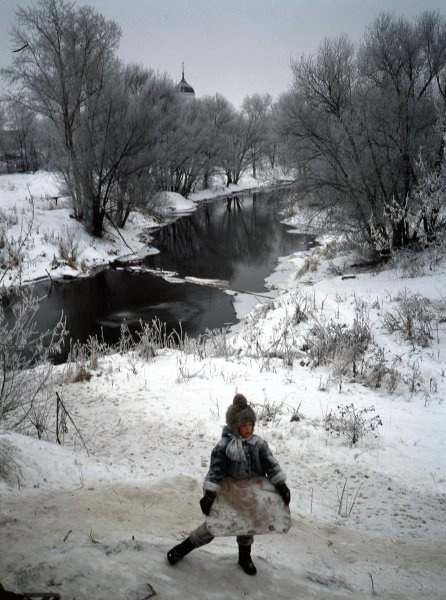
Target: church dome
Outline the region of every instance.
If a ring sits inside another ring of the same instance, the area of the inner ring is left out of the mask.
[[[183,65],[182,76],[181,80],[177,86],[179,93],[187,95],[195,96],[195,92],[193,87],[185,80],[184,73],[184,63]]]

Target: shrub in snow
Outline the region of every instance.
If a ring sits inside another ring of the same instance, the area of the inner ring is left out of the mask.
[[[346,438],[351,448],[362,438],[367,435],[372,434],[377,438],[376,429],[383,424],[379,415],[369,416],[369,413],[376,412],[373,406],[361,409],[357,409],[353,403],[349,405],[338,405],[336,412],[330,410],[325,416],[325,420],[324,424],[326,431]]]
[[[259,422],[273,423],[283,414],[284,410],[284,401],[278,401],[268,400],[266,397],[263,404],[255,404],[256,413],[258,418]]]
[[[52,367],[50,358],[59,352],[66,332],[64,321],[60,321],[53,330],[40,334],[36,332],[36,315],[38,308],[38,299],[34,296],[31,288],[0,290],[0,330],[2,334],[0,342],[0,379],[3,383],[0,387],[0,420],[11,429],[23,428],[30,424],[35,425],[35,416],[41,399],[47,397]]]
[[[384,313],[383,323],[390,333],[399,332],[408,340],[423,347],[430,346],[434,339],[434,333],[438,326],[438,310],[430,300],[418,293],[412,295],[406,290],[397,296],[395,310]]]
[[[234,350],[231,346],[229,340],[229,327],[221,327],[223,328],[206,329],[204,333],[195,338],[191,338],[186,334],[179,339],[178,346],[185,354],[191,354],[196,355],[199,359],[203,359],[211,357],[216,358],[228,358],[234,354]]]
[[[420,165],[424,175],[414,194],[414,208],[412,212],[410,224],[413,231],[413,236],[414,240],[420,242],[421,246],[423,247],[437,240],[441,232],[444,232],[446,225],[446,162],[443,160],[441,167],[428,173],[425,165]]]
[[[24,251],[32,229],[32,222],[23,225],[19,233],[16,237],[8,235],[5,230],[0,229],[0,269],[6,273],[12,269],[17,269],[20,277],[20,268],[24,259]]]
[[[178,333],[175,329],[168,334],[166,323],[161,321],[157,316],[149,323],[139,322],[140,328],[135,332],[135,336],[132,341],[130,333],[127,327],[121,328],[121,339],[127,336],[129,347],[134,347],[135,351],[142,357],[149,360],[155,356],[158,350],[178,347],[182,342],[183,337],[181,329]],[[122,341],[119,348],[125,351]]]
[[[388,376],[389,370],[386,364],[384,350],[379,347],[372,347],[364,358],[360,366],[358,379],[359,379],[361,383],[367,387],[376,388],[380,388]]]
[[[315,320],[306,337],[304,346],[312,366],[327,365],[333,365],[333,369],[337,375],[343,375],[352,374],[355,378],[358,373],[358,365],[372,340],[372,336],[368,318],[364,305],[358,304],[356,308],[356,316],[351,326],[334,321]]]
[[[60,258],[69,266],[73,268],[77,268],[77,264],[81,248],[81,243],[78,237],[78,233],[71,228],[65,227],[63,233],[57,236],[57,244]]]
[[[290,420],[292,422],[297,422],[301,421],[304,417],[300,410],[301,403],[296,407],[298,408],[292,408],[292,414]]]
[[[309,272],[316,272],[319,265],[319,259],[313,254],[310,256],[305,258],[303,265],[300,267],[296,273],[296,278],[300,279],[304,275]]]
[[[176,360],[178,368],[178,372],[176,380],[177,383],[188,381],[193,378],[202,376],[204,370],[204,366],[201,361],[195,361],[192,357],[192,366],[189,356],[181,352],[176,354]]]
[[[308,296],[304,295],[297,291],[291,294],[290,293],[291,315],[291,324],[296,325],[302,322],[307,321],[310,317],[314,308],[314,299],[310,299]]]
[[[205,348],[209,349],[210,356],[218,358],[229,358],[234,352],[229,343],[229,327],[223,327],[210,330],[206,328],[205,336],[200,336],[199,340]]]
[[[86,363],[87,359],[84,352],[84,346],[75,344],[75,346],[71,348],[67,361],[65,365],[63,379],[65,383],[75,383],[90,380],[92,375],[88,368]]]
[[[21,272],[20,267],[23,261],[25,249],[32,241],[34,214],[34,206],[31,198],[32,216],[28,221],[22,223],[17,238],[8,237],[4,231],[0,236],[0,329],[1,333],[0,350],[0,424],[10,429],[24,429],[31,424],[40,432],[41,418],[36,416],[40,413],[40,404],[46,402],[52,369],[51,358],[60,352],[62,343],[66,333],[65,324],[62,318],[54,328],[43,333],[37,333],[36,315],[39,305],[38,299],[33,293],[32,287],[21,288]]]
[[[17,213],[17,208],[15,207],[7,211],[0,209],[0,236],[3,236],[6,230],[7,229],[14,226],[18,224],[19,221]]]
[[[63,372],[63,379],[65,383],[72,383],[91,380],[91,371],[99,368],[100,359],[114,352],[114,348],[103,341],[98,340],[97,336],[89,336],[88,340],[84,343],[76,342],[71,343],[70,348]]]

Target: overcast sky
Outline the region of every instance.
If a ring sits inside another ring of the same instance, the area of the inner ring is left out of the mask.
[[[184,60],[186,80],[195,88],[197,96],[222,94],[238,107],[245,96],[257,92],[269,92],[275,98],[289,87],[291,81],[290,60],[315,51],[323,38],[346,33],[355,41],[361,39],[367,25],[384,9],[411,19],[425,10],[437,10],[446,17],[446,0],[78,0],[77,4],[90,4],[107,18],[115,20],[122,27],[122,37],[119,55],[125,62],[135,62],[161,72],[166,72],[177,82],[181,77],[181,65]],[[0,0],[0,67],[9,65],[11,48],[8,31],[13,21],[15,7],[31,5],[32,0]]]

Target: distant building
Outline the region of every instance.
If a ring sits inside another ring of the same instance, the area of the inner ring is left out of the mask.
[[[178,92],[185,97],[192,98],[196,97],[195,96],[195,92],[193,87],[185,80],[184,73],[184,63],[182,63],[182,78],[178,85],[177,86]]]

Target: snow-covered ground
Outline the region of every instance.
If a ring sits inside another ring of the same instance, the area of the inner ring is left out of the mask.
[[[0,438],[16,447],[17,471],[0,484],[0,583],[16,591],[55,591],[64,599],[97,600],[164,598],[366,599],[375,596],[388,600],[446,598],[446,407],[445,256],[440,253],[404,258],[378,271],[351,270],[352,256],[322,240],[322,246],[282,259],[268,281],[272,299],[240,295],[233,296],[242,322],[219,346],[219,353],[160,349],[150,361],[135,353],[105,356],[96,364],[86,364],[90,377],[78,382],[67,364],[54,368],[54,383],[73,421],[68,421],[63,444],[5,431]],[[292,493],[291,507],[293,526],[287,535],[258,536],[252,549],[258,575],[248,578],[237,565],[236,540],[223,537],[194,552],[172,568],[166,561],[166,552],[202,520],[198,502],[211,451],[220,434],[226,409],[236,391],[244,394],[256,407],[260,419],[255,430],[269,442],[287,476]],[[369,323],[372,341],[355,378],[338,355],[334,363],[315,368],[308,359],[308,345],[313,327],[336,322],[347,335],[355,319]],[[387,314],[399,310],[398,296],[429,298],[439,323],[427,347],[409,341],[399,332],[390,333],[383,325]],[[353,403],[357,412],[374,407],[364,418],[379,415],[383,424],[350,447],[344,435],[325,430],[328,414]],[[38,230],[60,231],[70,209],[58,207],[42,216]],[[0,199],[14,205],[13,193],[0,177]],[[61,210],[67,211],[59,224],[51,220]],[[43,179],[36,187],[36,198],[44,186]],[[137,239],[138,225],[135,221],[133,241]]]

